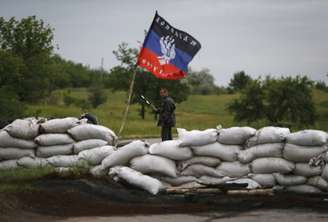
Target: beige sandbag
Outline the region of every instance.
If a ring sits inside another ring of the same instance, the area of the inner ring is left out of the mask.
[[[171,177],[175,177],[178,175],[176,174],[177,170],[176,167],[175,162],[169,159],[164,157],[146,154],[146,155],[141,156],[133,158],[130,162],[130,166],[131,168],[144,174],[158,174],[167,176]]]
[[[173,160],[186,160],[191,158],[192,156],[192,150],[191,152],[190,148],[184,147],[179,147],[180,141],[176,140],[167,140],[169,141],[165,141],[157,143],[152,144],[149,149],[149,153],[152,154],[161,156],[172,159]]]
[[[186,129],[178,128],[177,129],[178,135],[178,139],[182,142],[178,145],[182,147],[187,146],[199,146],[208,144],[213,143],[217,141],[218,132],[217,129],[207,129],[202,131],[200,130],[195,130],[187,131]]]
[[[298,193],[302,194],[306,193],[307,194],[320,194],[322,193],[320,189],[316,187],[310,185],[306,185],[307,184],[303,185],[299,185],[291,186],[285,188],[286,190],[286,191]]]
[[[238,154],[238,160],[243,163],[248,163],[252,161],[257,158],[270,157],[282,157],[282,152],[284,145],[283,143],[270,143],[266,144],[261,144],[257,145],[245,150],[241,150]]]
[[[326,146],[303,146],[286,143],[286,144],[283,151],[283,157],[288,160],[295,162],[309,162],[311,158],[315,157],[328,150],[328,147]]]
[[[260,174],[279,173],[285,174],[290,172],[294,170],[295,166],[295,164],[281,158],[258,158],[260,159],[255,159],[251,164],[250,166],[253,173]]]
[[[274,176],[271,174],[250,174],[249,177],[254,180],[262,186],[260,187],[267,188],[271,188],[275,186],[276,185],[276,181]]]
[[[210,167],[214,167],[218,166],[221,162],[220,159],[213,157],[201,156],[197,156],[195,157],[191,157],[193,158],[183,161],[182,160],[179,164],[179,168],[182,170],[186,168],[191,165],[196,164],[200,164],[205,165]]]
[[[73,148],[73,152],[76,154],[77,154],[82,151],[85,150],[91,149],[104,146],[109,142],[103,140],[97,139],[88,139],[90,140],[86,140],[80,141],[74,144]]]
[[[117,137],[115,133],[107,127],[99,125],[87,124],[82,124],[68,130],[67,132],[76,140],[78,141],[90,139],[99,139],[107,141],[110,145],[113,145],[117,139]]]
[[[32,121],[20,119],[17,119],[9,125],[4,128],[4,130],[8,132],[10,136],[17,138],[29,140],[31,140],[37,136],[39,132],[39,125],[32,122]]]
[[[48,166],[49,164],[47,160],[48,159],[35,157],[31,157],[27,156],[29,157],[23,157],[18,160],[17,159],[17,164],[22,167],[29,168],[35,168]]]
[[[328,180],[328,164],[326,164],[322,171],[321,177],[324,178],[327,182]]]
[[[195,164],[188,167],[180,173],[182,174],[180,175],[187,176],[191,176],[200,177],[205,175],[215,177],[223,177],[223,175],[215,169],[204,165],[199,164]]]
[[[48,133],[64,133],[68,130],[78,125],[79,125],[80,121],[77,118],[73,117],[66,117],[68,118],[53,119],[49,120],[44,123],[41,124],[41,128],[43,132]]]
[[[0,160],[3,159],[7,160],[14,159],[18,159],[25,156],[35,156],[35,150],[33,149],[28,149],[10,148],[0,148]]]
[[[282,186],[287,186],[298,185],[305,184],[307,180],[307,178],[303,176],[301,176],[290,174],[286,175],[278,173],[275,173],[273,174],[277,182]]]
[[[328,182],[320,176],[316,176],[309,178],[307,182],[307,184],[313,186],[317,187],[322,190],[325,191],[327,191],[328,189]]]
[[[96,165],[98,166],[91,167],[89,171],[89,173],[93,176],[97,178],[104,177],[107,175],[108,171],[104,169],[103,169],[101,165]]]
[[[136,140],[116,150],[110,155],[108,156],[104,159],[103,160],[101,164],[104,169],[116,166],[122,166],[127,165],[132,158],[139,156],[145,155],[148,151],[148,143],[146,143],[140,140]]]
[[[235,161],[237,162],[222,162],[216,169],[221,175],[234,178],[237,178],[245,176],[250,173],[249,165],[247,164],[242,164],[242,163]]]
[[[307,164],[307,163],[296,163],[295,166],[295,170],[294,168],[293,174],[302,176],[307,177],[317,176],[321,174],[322,170],[319,166],[317,167],[312,167]]]
[[[180,185],[192,182],[198,181],[196,177],[192,176],[185,176],[171,177],[163,176],[158,178],[159,180],[169,184],[173,186],[180,186]]]
[[[0,161],[0,170],[5,170],[14,169],[20,167],[17,164],[17,160],[6,160],[4,161]]]
[[[235,161],[237,160],[237,156],[241,148],[241,146],[237,145],[226,145],[218,143],[213,143],[208,145],[200,146],[193,146],[192,149],[195,155],[201,156],[205,156],[216,157],[224,161]]]
[[[1,130],[0,133],[0,147],[12,147],[26,149],[32,149],[36,147],[37,145],[34,141],[30,140],[21,139],[15,138],[10,136],[7,131],[3,130]]]
[[[92,165],[97,165],[101,163],[104,158],[105,158],[114,152],[115,150],[113,146],[106,145],[106,146],[99,147],[87,150],[81,151],[78,155],[79,159],[81,159],[85,160]]]
[[[61,134],[57,133],[55,134],[42,134],[35,138],[35,142],[41,146],[52,146],[59,145],[70,144],[76,142],[67,134]]]
[[[216,185],[225,184],[227,181],[232,180],[233,180],[233,178],[227,177],[220,177],[222,178],[208,176],[204,175],[206,176],[202,176],[198,178],[198,183],[205,185]]]
[[[241,145],[245,143],[250,137],[255,135],[256,131],[256,129],[249,127],[230,127],[232,128],[227,128],[223,129],[223,128],[218,130],[219,133],[218,138],[218,142],[229,145]]]
[[[260,129],[256,132],[255,136],[251,137],[247,142],[247,146],[249,147],[254,146],[259,144],[272,143],[280,143],[285,141],[286,137],[286,136],[290,134],[290,130],[287,128],[276,127],[268,126],[269,127],[264,127]]]
[[[59,155],[68,155],[73,153],[73,144],[67,144],[65,145],[47,146],[40,146],[37,148],[36,155],[39,157],[49,157]]]
[[[57,155],[59,156],[55,156],[47,158],[48,163],[52,165],[52,166],[59,167],[73,167],[80,166],[81,164],[80,160],[79,160],[77,155]]]
[[[287,136],[287,142],[292,144],[304,146],[321,146],[327,143],[328,139],[328,135],[326,132],[318,130],[301,130],[303,131],[296,132],[291,134]]]

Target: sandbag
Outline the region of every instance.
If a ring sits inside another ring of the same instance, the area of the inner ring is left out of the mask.
[[[76,155],[77,154],[82,151],[85,150],[91,149],[104,146],[109,142],[103,140],[97,139],[88,139],[90,140],[86,140],[78,142],[73,145],[73,151]]]
[[[254,146],[259,144],[274,143],[280,143],[285,141],[286,137],[286,136],[290,134],[290,130],[287,128],[276,127],[268,126],[270,127],[266,127],[259,129],[253,137],[249,138],[247,142],[246,143],[248,147]]]
[[[76,142],[67,134],[61,134],[57,133],[59,134],[42,134],[38,136],[35,138],[35,142],[41,146],[50,146],[59,145],[70,144]]]
[[[10,148],[0,148],[0,160],[2,159],[7,160],[14,159],[18,159],[25,156],[35,156],[35,150],[33,149],[28,149]]]
[[[204,188],[205,186],[201,184],[197,183],[199,182],[194,181],[192,182],[190,182],[182,184],[176,187],[176,189],[191,189]]]
[[[36,168],[48,166],[49,164],[47,160],[48,159],[43,158],[33,157],[23,157],[18,160],[17,159],[17,164],[22,167],[29,168]]]
[[[180,185],[192,182],[198,181],[196,177],[192,176],[187,176],[171,177],[163,177],[165,176],[157,178],[159,179],[159,180],[169,184],[173,186],[180,186]]]
[[[92,139],[99,139],[107,141],[110,145],[113,145],[117,139],[117,137],[115,133],[107,127],[99,125],[87,124],[82,124],[72,128],[67,131],[74,139],[78,141]]]
[[[39,131],[39,125],[34,123],[31,121],[27,120],[17,119],[9,125],[4,128],[4,130],[8,132],[9,135],[16,138],[25,139],[27,140],[35,138],[38,135]]]
[[[318,130],[303,130],[293,133],[289,134],[286,138],[288,143],[304,146],[321,146],[327,143],[328,139],[328,135],[326,132]]]
[[[106,145],[106,146],[99,147],[87,150],[81,151],[78,155],[79,159],[81,159],[85,160],[92,165],[97,165],[101,163],[104,158],[105,158],[114,152],[114,150],[115,150],[113,146]]]
[[[305,184],[307,180],[307,178],[303,176],[294,175],[290,174],[286,175],[278,173],[275,173],[273,174],[278,184],[280,184],[282,186],[289,186]]]
[[[324,178],[327,182],[328,180],[328,164],[326,164],[322,171],[321,177]]]
[[[66,133],[67,131],[68,130],[78,125],[79,125],[80,121],[77,118],[73,117],[66,117],[68,118],[52,119],[41,124],[41,131],[45,133]]]
[[[152,177],[145,175],[144,175],[139,172],[132,169],[128,167],[113,167],[112,169],[111,167],[109,174],[112,175],[116,175],[121,179],[122,179],[128,183],[135,186],[145,190],[154,195],[156,195],[160,190],[164,188],[163,184],[158,180]]]
[[[101,165],[96,165],[98,166],[91,167],[89,171],[89,173],[93,176],[97,178],[104,177],[106,176],[108,172],[106,171],[108,170],[103,169]]]
[[[302,194],[306,193],[307,194],[320,194],[322,193],[320,189],[316,187],[310,185],[306,185],[306,184],[304,185],[299,185],[286,187],[285,190],[289,192],[293,192]]]
[[[255,159],[250,165],[252,173],[261,174],[280,173],[285,174],[290,172],[295,168],[295,164],[281,158],[258,158],[260,159]]]
[[[130,166],[131,168],[144,174],[158,174],[167,176],[171,177],[175,177],[178,175],[176,174],[177,170],[176,167],[175,162],[169,159],[164,157],[146,154],[146,155],[133,158],[130,162]]]
[[[72,167],[79,166],[81,164],[80,160],[79,160],[77,155],[57,155],[59,156],[55,156],[47,158],[48,163],[52,165],[52,166],[59,167]]]
[[[218,142],[229,145],[241,145],[245,143],[250,137],[255,135],[256,131],[256,129],[249,127],[230,127],[232,128],[220,129],[218,131],[219,135],[218,136]]]
[[[309,178],[307,182],[307,184],[313,186],[317,187],[322,190],[325,191],[327,191],[328,189],[328,182],[320,176],[316,176]]]
[[[190,149],[191,148],[183,147],[179,147],[180,141],[176,140],[167,140],[169,141],[165,141],[157,143],[152,144],[149,149],[149,153],[169,158],[173,160],[186,160],[191,158],[192,157],[192,153]]]
[[[17,164],[17,160],[6,160],[4,161],[0,161],[0,170],[5,170],[14,169],[20,167]]]
[[[200,146],[209,144],[213,143],[217,141],[218,132],[217,129],[207,129],[202,131],[198,130],[193,130],[189,131],[185,130],[187,129],[177,128],[178,135],[178,139],[182,142],[178,145],[182,147],[187,146]]]
[[[286,143],[286,144],[283,151],[283,157],[288,160],[295,162],[309,162],[311,158],[315,157],[322,153],[327,151],[328,150],[327,146],[303,146]]]
[[[224,177],[220,178],[208,176],[204,175],[206,176],[202,176],[197,179],[197,182],[204,185],[218,185],[223,184],[228,181],[231,180],[233,180],[233,178],[228,177]]]
[[[225,183],[228,184],[247,184],[246,189],[256,189],[261,187],[261,185],[259,184],[254,180],[247,178],[239,178],[241,179],[230,180]]]
[[[276,185],[276,181],[273,175],[271,174],[252,174],[248,176],[250,177],[250,178],[254,180],[264,188],[271,188],[275,186]]]
[[[294,168],[293,174],[302,176],[307,177],[317,176],[321,174],[322,170],[319,166],[317,167],[312,167],[307,164],[307,163],[296,163],[295,166],[295,170]]]
[[[37,148],[36,155],[39,157],[49,157],[57,155],[68,155],[73,153],[73,144],[67,144],[65,145],[47,146],[40,146]]]
[[[140,140],[136,140],[114,151],[112,154],[108,156],[104,159],[103,160],[101,164],[104,169],[112,167],[121,165],[122,166],[127,165],[131,159],[135,157],[144,155],[146,154],[148,150],[147,151],[148,144]]]
[[[179,169],[183,170],[184,169],[191,165],[196,164],[200,164],[205,165],[210,167],[214,167],[218,166],[221,162],[220,159],[214,157],[200,156],[196,156],[198,157],[193,157],[190,159],[183,161],[182,161],[177,165],[179,165]]]
[[[219,173],[216,169],[203,165],[199,164],[195,164],[188,167],[180,173],[182,174],[180,175],[187,176],[191,176],[200,177],[205,175],[215,177],[223,177],[223,175]]]
[[[221,175],[231,177],[235,177],[237,178],[245,176],[250,172],[249,165],[247,164],[240,164],[242,163],[235,161],[237,162],[222,162],[216,169]]]
[[[224,161],[235,161],[237,160],[237,156],[241,148],[241,146],[237,145],[226,145],[218,143],[207,144],[209,145],[199,146],[193,146],[192,149],[195,155],[204,156],[216,157]]]
[[[3,130],[1,130],[0,133],[0,147],[12,147],[26,149],[32,149],[36,147],[37,145],[34,141],[30,140],[21,139],[15,138],[10,136],[7,131]]]
[[[284,144],[282,143],[269,143],[267,144],[263,144],[257,145],[245,150],[241,150],[238,154],[238,160],[243,163],[248,163],[252,161],[257,158],[270,157],[281,157]]]

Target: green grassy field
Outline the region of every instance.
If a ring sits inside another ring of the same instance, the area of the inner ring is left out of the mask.
[[[224,127],[247,125],[244,123],[237,123],[233,121],[233,117],[226,109],[226,105],[231,101],[239,96],[238,94],[226,95],[190,95],[187,101],[177,105],[176,115],[177,119],[177,127],[189,129],[204,129],[214,127],[220,124]],[[96,115],[101,124],[106,126],[117,132],[120,127],[127,98],[125,92],[119,92],[113,93],[107,90],[108,98],[107,102],[96,109],[91,109],[90,112]],[[158,137],[160,132],[160,128],[156,126],[156,122],[153,116],[147,108],[146,119],[142,120],[139,115],[139,105],[131,105],[130,110],[125,128],[122,134],[122,138],[135,138]],[[36,113],[40,116],[49,117],[61,117],[74,116],[78,117],[82,112],[80,108],[75,106],[65,106],[63,103],[63,96],[66,90],[54,91],[52,97],[56,98],[56,105],[52,105],[48,103],[28,106],[28,110],[31,115]],[[328,93],[314,89],[313,94],[318,115],[318,119],[314,128],[328,131]],[[69,89],[70,96],[85,99],[87,98],[87,90],[83,89]],[[253,127],[258,128],[264,126],[260,122],[252,125]]]

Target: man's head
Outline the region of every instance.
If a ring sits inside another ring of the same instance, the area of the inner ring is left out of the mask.
[[[168,90],[165,88],[161,88],[160,91],[160,95],[161,97],[165,97],[168,96]]]

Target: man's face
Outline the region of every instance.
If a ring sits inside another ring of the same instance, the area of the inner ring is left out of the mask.
[[[168,94],[166,90],[161,89],[160,92],[160,96],[163,97],[167,96]]]

